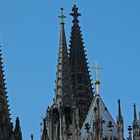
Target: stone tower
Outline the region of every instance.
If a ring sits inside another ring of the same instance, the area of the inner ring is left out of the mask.
[[[79,24],[78,17],[80,14],[78,13],[78,9],[75,4],[72,9],[72,13],[69,15],[72,15],[74,19],[73,20],[73,24],[71,34],[69,54],[68,53],[64,25],[64,20],[65,16],[63,14],[63,8],[61,8],[60,23],[60,37],[59,46],[58,59],[57,70],[56,79],[55,96],[53,105],[47,109],[47,114],[45,119],[46,121],[46,125],[44,125],[42,138],[44,140],[45,135],[52,140],[59,140],[66,139],[64,140],[71,139],[75,139],[75,138],[80,140],[80,130],[84,121],[86,117],[86,113],[88,112],[91,101],[93,97],[92,86],[89,73],[87,60],[84,48],[83,41],[81,33]],[[47,133],[46,135],[46,131],[47,129]],[[45,127],[46,130],[44,130]]]
[[[89,73],[87,60],[83,44],[82,37],[79,24],[78,17],[80,14],[78,13],[78,9],[75,4],[72,9],[72,13],[69,15],[72,15],[74,19],[71,34],[69,54],[68,53],[64,25],[64,20],[65,16],[63,14],[63,8],[61,8],[61,15],[59,16],[61,20],[60,25],[60,36],[59,47],[58,60],[57,69],[56,82],[55,95],[54,102],[52,106],[48,108],[46,118],[46,123],[48,127],[47,131],[49,137],[51,137],[50,139],[54,140],[58,139],[59,140],[64,139],[66,140],[70,138],[76,139],[80,139],[80,130],[85,119],[87,113],[89,109],[90,104],[93,97],[92,86]],[[42,136],[43,138],[44,134],[44,132]]]
[[[61,8],[60,23],[60,34],[59,47],[57,68],[56,77],[55,96],[53,100],[53,104],[47,108],[47,111],[43,121],[43,131],[42,135],[41,140],[124,140],[124,123],[123,116],[121,110],[120,100],[118,100],[118,107],[117,122],[115,122],[103,100],[100,94],[99,89],[100,82],[98,79],[98,69],[100,69],[96,63],[95,70],[96,68],[95,89],[95,95],[93,92],[89,71],[86,53],[83,40],[78,18],[81,14],[79,13],[76,5],[74,5],[72,9],[72,13],[70,14],[73,18],[70,38],[69,53],[67,47],[66,38],[64,26],[64,20],[65,16],[63,14],[63,8]],[[140,117],[138,121],[136,111],[136,107],[134,104],[134,114],[133,127],[129,126],[128,130],[129,134],[128,140],[140,140]]]
[[[58,139],[62,139],[62,137],[65,137],[65,139],[71,135],[72,117],[72,91],[70,77],[70,66],[69,62],[67,46],[66,41],[65,31],[64,26],[64,20],[65,16],[63,14],[63,8],[61,8],[61,15],[59,16],[61,21],[60,24],[60,35],[59,48],[58,59],[57,70],[56,79],[55,96],[53,105],[49,108],[48,107],[46,121],[48,128],[48,132],[49,138],[50,136],[52,140]]]

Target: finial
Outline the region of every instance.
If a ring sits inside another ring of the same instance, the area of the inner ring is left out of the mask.
[[[33,140],[33,134],[31,134],[31,140]]]
[[[89,133],[89,129],[90,129],[89,123],[87,123],[85,124],[85,128],[87,132],[88,133]]]
[[[137,116],[136,109],[136,104],[132,105],[134,106],[134,119],[137,120]]]
[[[113,126],[112,121],[109,121],[107,126],[109,129],[109,131],[112,131]]]
[[[74,23],[78,23],[79,21],[78,20],[78,16],[82,16],[80,15],[82,14],[78,13],[78,9],[76,5],[74,5],[72,9],[73,12],[69,14],[72,16],[73,16],[74,20],[73,21]]]
[[[16,120],[16,127],[19,127],[20,123],[19,121],[19,117],[17,117]]]
[[[60,24],[64,24],[64,20],[66,17],[66,15],[65,17],[63,13],[64,9],[65,8],[61,8],[61,15],[59,16],[60,20]]]
[[[121,110],[120,99],[118,99],[118,117],[121,117]]]
[[[95,69],[96,72],[95,79],[96,93],[96,95],[99,95],[99,89],[100,81],[98,79],[98,71],[99,69],[103,69],[104,68],[99,68],[98,65],[97,61],[95,61],[95,67],[93,67],[91,68]]]

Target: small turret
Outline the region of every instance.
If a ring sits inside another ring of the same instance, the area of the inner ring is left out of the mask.
[[[134,122],[135,120],[137,124],[137,117],[136,108],[136,104],[133,105],[134,109]]]
[[[134,114],[133,125],[133,140],[138,140],[139,130],[138,122],[137,117],[136,108],[136,104],[133,105],[134,110]]]
[[[21,130],[19,117],[16,118],[16,123],[14,131],[14,135],[16,140],[22,140],[22,135]]]
[[[121,112],[120,98],[119,100],[118,98],[118,110],[117,123],[118,139],[119,140],[123,140],[124,138],[124,125],[123,118]]]

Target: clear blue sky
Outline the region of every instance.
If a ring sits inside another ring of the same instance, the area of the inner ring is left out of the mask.
[[[23,135],[26,140],[30,139],[30,134],[34,132],[35,140],[39,140],[40,134],[40,123],[43,116],[48,105],[51,105],[54,94],[54,89],[55,85],[57,57],[59,40],[59,21],[58,16],[60,13],[60,7],[64,7],[66,16],[65,25],[68,45],[69,43],[70,30],[72,23],[71,24],[72,19],[69,14],[73,5],[77,4],[82,15],[80,18],[80,23],[89,60],[89,66],[93,66],[95,60],[98,60],[99,66],[104,67],[104,70],[99,71],[99,77],[101,81],[100,93],[105,103],[116,121],[117,109],[117,99],[120,98],[122,102],[122,111],[124,115],[125,125],[125,129],[132,121],[133,112],[132,107],[133,103],[137,103],[137,111],[140,111],[140,34],[140,0],[89,0],[85,1],[79,0],[75,1],[57,0],[0,0],[0,39],[2,46],[4,60],[5,72],[11,111],[13,121],[15,121],[16,116],[20,116]],[[95,78],[93,70],[92,72],[93,78]]]

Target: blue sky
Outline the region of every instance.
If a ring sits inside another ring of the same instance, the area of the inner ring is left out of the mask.
[[[140,31],[140,0],[131,1],[133,0],[90,0],[86,1],[74,0],[69,1],[63,0],[11,0],[0,0],[0,39],[2,46],[5,70],[6,80],[7,85],[11,111],[13,121],[15,121],[16,116],[20,116],[23,135],[24,139],[30,139],[30,134],[33,133],[36,140],[40,138],[40,124],[41,120],[45,114],[45,111],[48,105],[51,105],[54,94],[54,89],[55,85],[57,57],[59,40],[59,21],[58,17],[60,13],[60,7],[64,7],[66,16],[65,25],[67,40],[67,44],[69,44],[70,33],[72,22],[72,18],[69,14],[73,5],[76,3],[82,16],[80,18],[80,22],[89,61],[89,66],[93,66],[96,59],[100,66],[105,68],[99,72],[99,78],[101,82],[100,93],[104,101],[116,121],[117,109],[117,99],[120,98],[122,102],[122,112],[124,116],[125,124],[125,130],[131,124],[133,115],[133,109],[132,107],[133,103],[137,103],[137,111],[140,111],[140,86],[139,82],[140,76]],[[91,70],[92,78],[95,79],[95,72]]]

